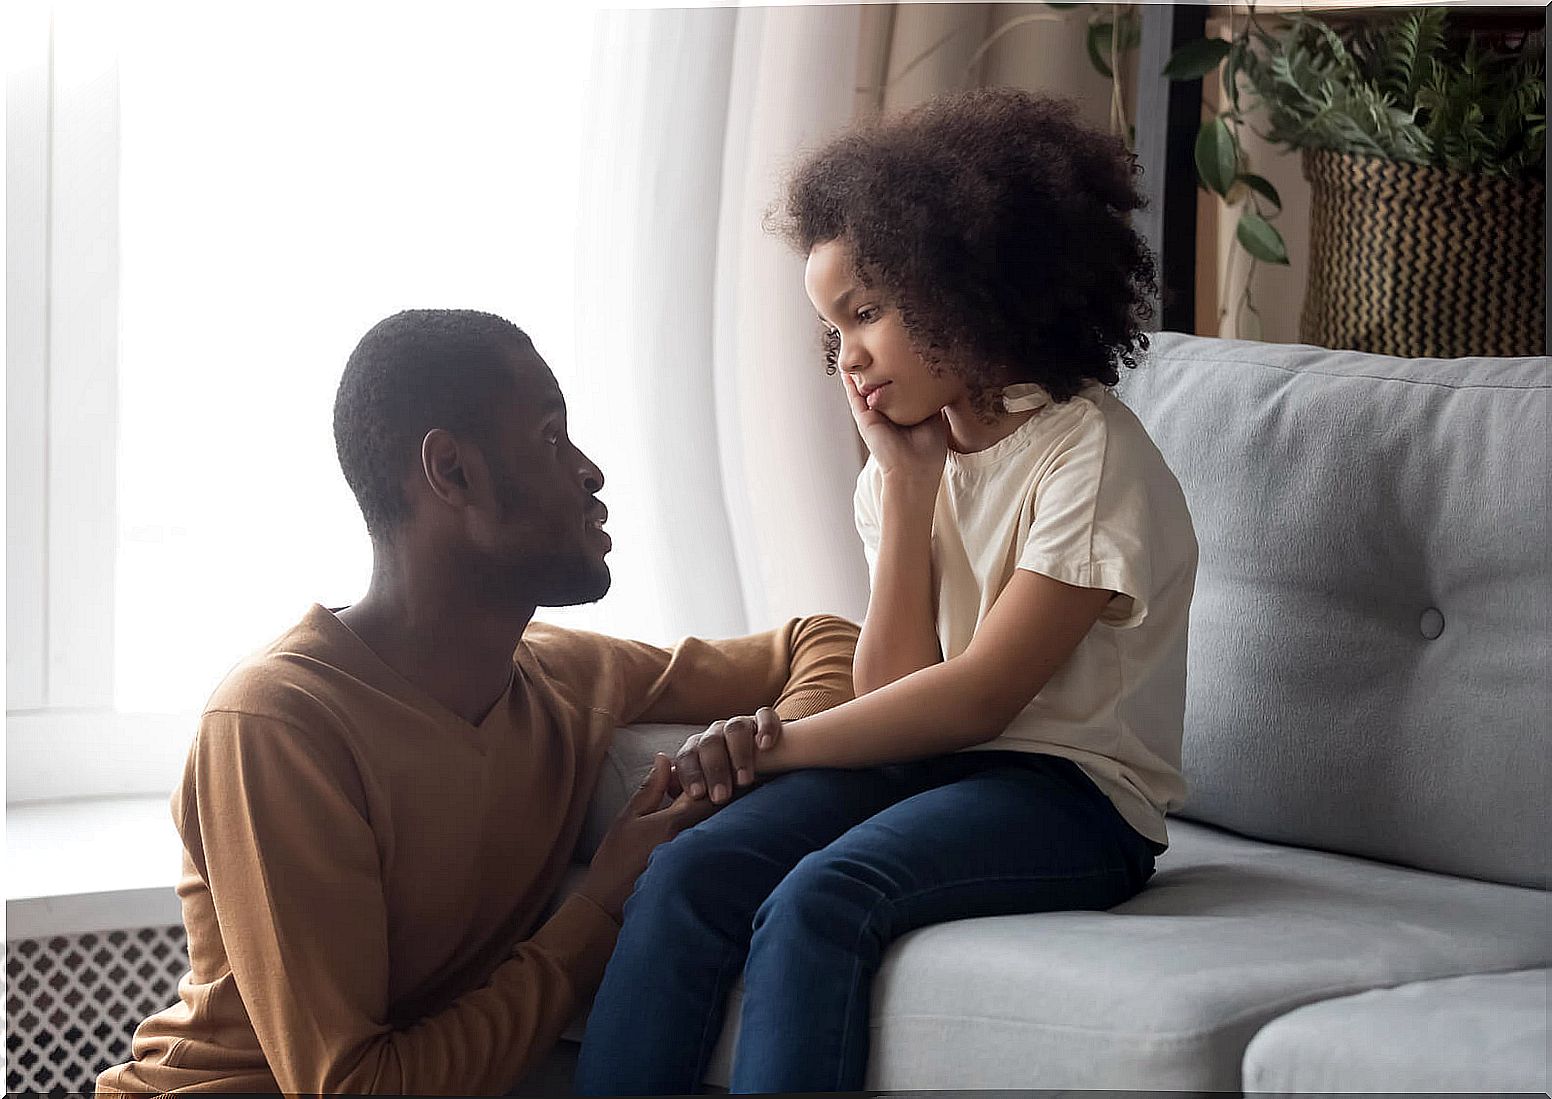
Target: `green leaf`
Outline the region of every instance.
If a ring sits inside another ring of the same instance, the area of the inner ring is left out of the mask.
[[[1086,38],[1086,45],[1091,63],[1098,72],[1107,78],[1113,78],[1113,72],[1108,62],[1110,34],[1108,32],[1111,24],[1094,23],[1089,25]],[[1103,52],[1100,48],[1101,27],[1107,32],[1103,36],[1105,40]]]
[[[1109,61],[1112,51],[1112,41],[1115,34],[1115,23],[1101,20],[1089,24],[1086,39],[1086,46],[1092,66],[1105,77],[1112,78],[1113,74]],[[1121,24],[1120,39],[1117,48],[1121,53],[1136,48],[1141,42],[1140,19],[1123,17]]]
[[[1244,64],[1244,60],[1248,52],[1247,39],[1241,38],[1232,43],[1222,75],[1222,85],[1229,101],[1236,112],[1240,109],[1240,96],[1238,75]]]
[[[1198,174],[1204,185],[1218,194],[1226,196],[1235,179],[1238,165],[1238,156],[1233,135],[1222,116],[1203,123],[1195,145],[1195,162]]]
[[[1172,80],[1190,80],[1199,79],[1216,69],[1231,50],[1231,42],[1216,37],[1189,42],[1178,49],[1169,59],[1161,75]]]
[[[1296,15],[1274,36],[1249,20],[1243,39],[1245,49],[1231,53],[1222,67],[1226,91],[1234,73],[1243,78],[1239,96],[1227,94],[1229,119],[1245,119],[1253,106],[1271,144],[1299,148],[1323,148],[1405,162],[1442,164],[1470,172],[1540,174],[1545,153],[1545,39],[1539,30],[1516,41],[1465,35],[1466,27],[1452,31],[1443,8],[1435,7],[1332,26],[1305,14]]]
[[[1121,19],[1121,33],[1120,50],[1125,51],[1140,46],[1142,37],[1141,16],[1133,12],[1123,12]]]
[[[1256,173],[1245,171],[1239,174],[1237,179],[1258,194],[1272,203],[1280,211],[1282,207],[1282,201],[1276,188],[1268,179]]]
[[[1241,216],[1236,229],[1236,239],[1254,258],[1265,262],[1284,265],[1289,263],[1285,244],[1280,234],[1264,219],[1254,214],[1246,213]]]
[[[1279,212],[1282,208],[1280,197],[1274,186],[1262,176],[1250,173],[1244,173],[1237,178],[1250,188],[1274,204]]]

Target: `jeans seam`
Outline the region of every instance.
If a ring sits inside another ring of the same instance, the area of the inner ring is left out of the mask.
[[[1100,870],[1077,874],[1025,874],[991,875],[975,878],[958,879],[951,883],[936,885],[894,898],[894,903],[898,904],[935,893],[962,887],[994,882],[1026,881],[1031,882],[1080,881],[1107,876],[1130,877],[1125,868],[1105,868]]]
[[[876,899],[861,922],[857,936],[852,948],[853,970],[847,995],[848,999],[843,1013],[845,1019],[841,1039],[841,1055],[837,1060],[837,1071],[832,1090],[840,1091],[846,1082],[843,1077],[846,1069],[845,1055],[852,1027],[854,1003],[859,984],[860,956],[860,944],[878,910],[885,905],[895,903],[888,897],[875,889]],[[872,984],[871,979],[868,983],[868,995],[871,1000]]]
[[[724,985],[723,979],[731,960],[738,956],[738,951],[731,947],[725,947],[714,980],[713,994],[708,1000],[708,1006],[701,1037],[698,1044],[691,1088],[698,1088],[713,1050],[715,1039],[712,1035],[713,1027],[725,1006],[728,990]]]
[[[993,882],[1011,882],[1084,881],[1097,878],[1116,877],[1129,881],[1130,876],[1125,868],[1106,868],[1082,874],[1030,874],[990,875],[974,878],[961,879],[949,884],[933,886],[894,898],[890,898],[874,889],[877,897],[862,921],[851,951],[853,962],[853,971],[848,992],[841,1046],[842,1057],[838,1059],[837,1072],[833,1088],[838,1091],[845,1082],[844,1077],[845,1068],[844,1057],[852,1026],[852,1012],[859,982],[857,978],[860,967],[860,944],[878,910],[887,904],[895,906],[938,892]],[[870,980],[868,992],[871,997],[872,984]]]

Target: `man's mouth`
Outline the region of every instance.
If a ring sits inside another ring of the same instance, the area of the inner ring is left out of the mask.
[[[604,528],[608,515],[607,509],[600,504],[590,515],[584,525],[591,531],[596,533],[607,543],[612,547],[612,540]]]

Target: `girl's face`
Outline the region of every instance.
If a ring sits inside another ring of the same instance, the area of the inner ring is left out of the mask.
[[[923,422],[946,407],[968,398],[965,384],[950,371],[931,372],[911,344],[897,309],[885,302],[879,289],[864,287],[856,277],[851,249],[839,239],[818,244],[809,252],[805,272],[805,289],[829,336],[829,346],[836,351],[836,367],[850,375],[869,406],[897,425],[910,426]]]

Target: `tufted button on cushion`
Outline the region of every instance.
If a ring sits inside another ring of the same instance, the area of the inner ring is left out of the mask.
[[[1405,359],[1308,347],[1157,333],[1144,368],[1127,372],[1119,393],[1137,412],[1185,491],[1200,547],[1188,642],[1182,761],[1190,792],[1178,815],[1262,839],[1515,885],[1546,887],[1552,876],[1546,841],[1552,768],[1545,715],[1552,710],[1552,564],[1552,507],[1545,491],[1552,375],[1548,358]]]

